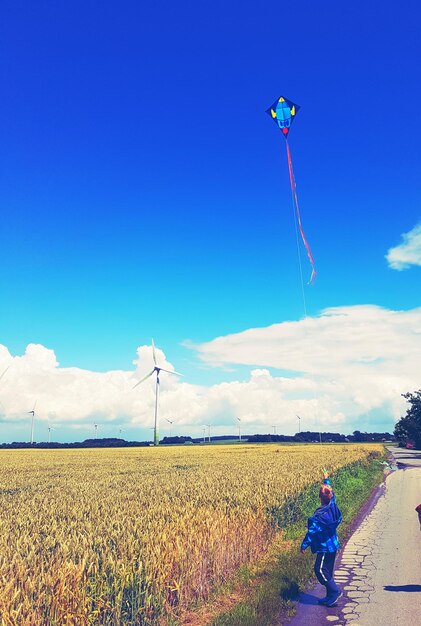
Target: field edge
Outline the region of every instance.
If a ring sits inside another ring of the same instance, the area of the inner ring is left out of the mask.
[[[318,505],[318,494],[319,480],[300,494],[294,502],[288,503],[282,510],[269,512],[279,526],[280,531],[267,553],[255,563],[241,568],[231,581],[215,590],[210,600],[196,611],[186,613],[180,621],[174,621],[174,626],[271,626],[285,624],[295,611],[293,599],[313,581],[313,559],[309,550],[304,557],[299,553],[299,546],[305,531],[307,518]],[[374,456],[367,462],[358,462],[344,467],[332,474],[331,478],[343,516],[343,521],[340,527],[339,537],[342,545],[346,542],[352,531],[355,520],[374,490],[384,479],[383,467]],[[287,518],[292,520],[289,524],[283,525]]]

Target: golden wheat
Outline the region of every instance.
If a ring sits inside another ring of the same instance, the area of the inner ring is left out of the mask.
[[[0,604],[1,626],[69,626],[167,623],[167,615],[200,599],[206,599],[212,587],[228,578],[240,565],[256,558],[267,548],[277,531],[267,512],[281,506],[320,478],[320,466],[326,465],[331,471],[358,461],[365,462],[371,452],[381,452],[382,446],[364,445],[302,446],[244,445],[233,446],[118,449],[114,450],[25,450],[0,452]]]

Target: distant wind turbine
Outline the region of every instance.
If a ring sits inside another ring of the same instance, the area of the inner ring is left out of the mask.
[[[298,418],[299,422],[299,434],[300,432],[301,417],[298,415],[295,416]]]
[[[35,413],[35,409],[37,402],[36,400],[35,402],[32,410],[28,412],[28,414],[32,414],[31,427],[31,437],[30,441],[32,445],[34,441],[34,423]]]
[[[172,435],[172,425],[174,422],[174,420],[170,420],[167,418],[165,418],[166,420],[170,425],[170,438]]]
[[[238,416],[236,419],[238,420],[239,424],[238,423],[239,433],[239,440],[241,443],[241,420]]]
[[[154,431],[154,446],[159,446],[158,419],[159,392],[160,382],[160,372],[163,371],[167,373],[179,376],[183,376],[183,375],[175,371],[168,370],[157,365],[155,346],[152,338],[152,350],[153,354],[154,368],[150,372],[134,385],[133,389],[150,377],[156,372],[155,399]]]
[[[55,430],[55,428],[51,426],[48,427],[49,435],[48,443],[51,443],[51,430]]]

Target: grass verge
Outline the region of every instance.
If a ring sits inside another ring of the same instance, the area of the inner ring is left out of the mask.
[[[231,583],[238,601],[227,610],[220,612],[218,616],[202,622],[212,626],[270,626],[283,623],[294,611],[292,599],[312,580],[314,557],[308,550],[304,556],[299,553],[299,546],[305,532],[307,519],[319,505],[318,496],[319,481],[306,490],[296,499],[292,499],[279,509],[267,511],[276,527],[283,528],[283,532],[264,558],[256,564],[242,569],[235,581]],[[383,481],[383,467],[373,459],[368,464],[358,463],[342,468],[331,476],[338,503],[344,517],[338,532],[341,543],[345,541],[349,535],[351,525],[361,507],[375,487]]]

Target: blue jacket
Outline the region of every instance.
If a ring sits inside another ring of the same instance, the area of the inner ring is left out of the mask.
[[[342,519],[342,514],[336,503],[335,494],[327,505],[320,506],[308,520],[308,531],[301,545],[301,549],[304,550],[310,546],[313,553],[318,553],[335,552],[341,547],[337,535],[336,530]],[[330,485],[329,479],[325,479],[324,483]]]

